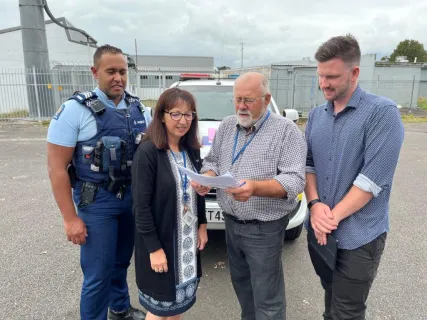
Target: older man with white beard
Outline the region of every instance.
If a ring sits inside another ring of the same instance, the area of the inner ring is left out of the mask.
[[[235,82],[233,99],[237,114],[223,120],[214,138],[210,152],[205,158],[201,172],[210,176],[222,175],[229,172],[241,182],[240,187],[217,191],[218,202],[225,213],[226,239],[232,283],[241,307],[241,317],[245,320],[286,320],[285,288],[281,256],[285,229],[289,221],[288,217],[297,207],[296,196],[304,190],[305,180],[305,163],[307,148],[303,135],[295,124],[290,120],[271,112],[268,107],[271,97],[267,80],[262,74],[251,72],[240,76]],[[209,191],[210,186],[200,186],[192,181],[192,185],[199,194],[204,195]]]

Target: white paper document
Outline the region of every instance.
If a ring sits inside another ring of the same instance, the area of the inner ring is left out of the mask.
[[[200,185],[213,187],[223,189],[233,187],[239,187],[239,182],[229,173],[220,176],[212,177],[207,176],[199,174],[177,164],[175,164],[183,174],[185,174],[192,180],[200,184]]]

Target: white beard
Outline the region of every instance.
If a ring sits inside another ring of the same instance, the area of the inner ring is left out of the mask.
[[[248,110],[244,111],[238,110],[236,114],[237,114],[237,118],[239,125],[240,125],[245,128],[250,128],[260,119],[261,119],[267,110],[267,108],[264,108],[261,112],[261,113],[259,117],[260,118],[254,119],[252,113]],[[242,114],[249,115],[249,118],[242,118],[238,115]]]
[[[237,114],[237,118],[238,122],[241,126],[245,128],[249,128],[252,127],[255,122],[253,119],[252,113],[248,110],[244,111],[238,110]],[[240,116],[241,114],[248,115],[250,116],[247,118],[241,118]]]

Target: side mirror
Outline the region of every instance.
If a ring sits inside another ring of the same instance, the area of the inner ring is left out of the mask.
[[[299,112],[295,109],[284,109],[283,112],[283,116],[295,122],[299,120],[300,117]]]

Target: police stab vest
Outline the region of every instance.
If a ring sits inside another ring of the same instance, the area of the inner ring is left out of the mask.
[[[84,141],[80,141],[77,143],[73,157],[73,164],[75,168],[77,178],[82,181],[103,184],[110,187],[112,192],[116,192],[118,188],[124,185],[129,185],[131,181],[131,167],[133,156],[146,129],[147,125],[144,115],[144,110],[138,98],[125,91],[125,101],[127,105],[127,109],[118,109],[105,106],[98,98],[95,92],[78,93],[70,98],[75,100],[88,108],[96,119],[97,132],[91,139]]]

